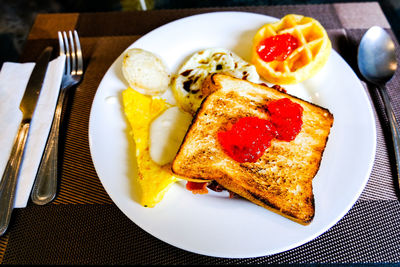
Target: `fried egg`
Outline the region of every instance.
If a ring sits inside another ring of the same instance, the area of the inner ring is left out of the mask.
[[[212,73],[224,73],[234,77],[247,80],[255,83],[259,82],[259,76],[254,66],[247,62],[231,51],[223,48],[209,48],[195,53],[182,65],[173,79],[172,86],[172,90],[178,104],[182,109],[192,114],[194,114],[199,107],[202,101],[206,97],[201,89],[203,82],[208,75]]]

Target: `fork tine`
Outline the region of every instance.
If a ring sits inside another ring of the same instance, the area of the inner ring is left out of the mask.
[[[71,52],[71,75],[76,75],[76,59],[75,48],[74,39],[70,30],[69,32],[69,36]]]
[[[58,31],[59,48],[59,53],[60,57],[61,55],[65,55],[64,43],[62,35],[60,31]]]
[[[65,72],[66,74],[70,74],[71,66],[70,59],[71,61],[70,57],[71,57],[68,41],[68,39],[65,31],[64,30],[63,35],[65,48],[66,54],[66,68]]]
[[[79,75],[83,74],[83,59],[82,52],[79,39],[78,34],[76,30],[74,30],[75,41],[76,43],[76,47],[77,65],[77,75]]]
[[[60,52],[59,50],[59,55],[62,56],[64,55],[65,57],[66,53],[65,50],[65,46],[62,34],[59,30],[58,32],[59,48]],[[64,65],[64,74],[68,74],[67,73]],[[66,59],[65,66],[67,61]]]

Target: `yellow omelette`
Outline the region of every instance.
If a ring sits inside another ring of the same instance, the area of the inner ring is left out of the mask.
[[[130,88],[128,88],[122,92],[124,112],[131,127],[131,135],[136,145],[136,157],[138,165],[138,181],[141,188],[140,204],[145,207],[153,207],[162,200],[165,194],[173,183],[180,180],[172,174],[169,164],[161,166],[155,163],[150,156],[149,139],[149,129],[152,121],[167,109],[171,106],[158,96],[154,96],[144,95]]]

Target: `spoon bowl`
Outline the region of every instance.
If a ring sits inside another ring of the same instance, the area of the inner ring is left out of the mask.
[[[365,33],[361,40],[358,51],[358,64],[361,74],[370,82],[377,84],[384,84],[392,78],[397,68],[397,64],[394,43],[389,34],[382,28],[377,26],[373,26]]]

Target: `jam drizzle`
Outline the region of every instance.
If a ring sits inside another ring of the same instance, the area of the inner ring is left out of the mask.
[[[257,52],[260,58],[266,62],[270,62],[275,60],[278,61],[284,61],[295,49],[299,47],[299,43],[298,39],[289,33],[284,33],[286,34],[275,35],[264,39],[258,44],[257,48]]]
[[[283,98],[278,100],[270,101],[267,105],[267,109],[270,114],[270,119],[273,125],[276,127],[278,134],[276,138],[280,140],[287,141],[293,141],[300,131],[303,123],[302,118],[303,109],[301,105],[293,102],[287,98]]]
[[[230,157],[239,162],[255,162],[262,156],[264,152],[270,145],[271,141],[277,134],[275,128],[269,120],[260,119],[256,117],[242,117],[228,130],[218,132],[218,139],[221,145],[224,147],[225,151]]]
[[[269,120],[252,117],[245,117],[241,118],[228,129],[217,133],[218,140],[225,152],[233,159],[239,162],[256,162],[262,156],[266,149],[270,147],[271,141],[275,138],[279,140],[288,142],[294,140],[301,130],[303,122],[302,119],[303,108],[298,104],[293,102],[287,98],[273,100],[267,103],[266,108],[270,115]]]

